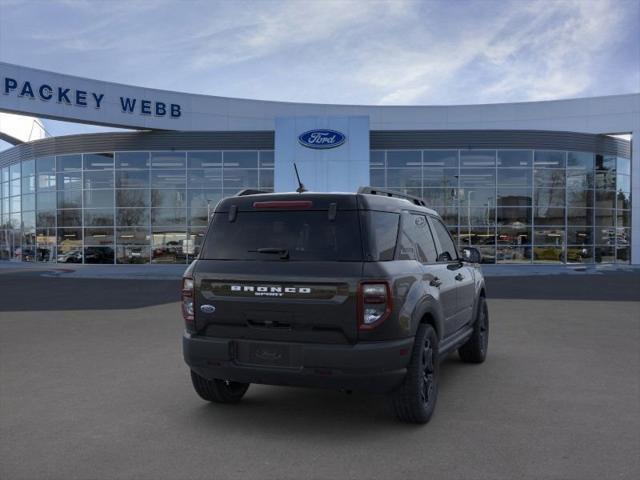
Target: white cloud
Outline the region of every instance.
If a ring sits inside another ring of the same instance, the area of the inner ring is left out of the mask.
[[[255,8],[240,14],[231,20],[225,19],[222,24],[215,22],[206,30],[194,38],[194,44],[200,43],[192,60],[193,65],[199,69],[217,67],[264,57],[283,51],[294,49],[299,46],[317,44],[316,52],[309,55],[323,56],[323,42],[332,42],[350,30],[368,26],[385,18],[402,15],[406,12],[407,2],[403,0],[360,1],[334,0],[330,1],[290,2],[285,3],[261,2],[254,3]],[[307,58],[306,61],[317,59]]]
[[[381,104],[426,102],[431,103],[447,103],[447,99],[463,98],[468,103],[496,102],[514,100],[538,100],[578,96],[587,90],[597,77],[592,69],[594,56],[608,47],[615,39],[616,29],[623,19],[623,12],[610,2],[602,0],[595,2],[566,0],[562,2],[518,2],[503,11],[493,24],[479,29],[471,27],[469,35],[461,35],[452,45],[444,41],[429,49],[414,48],[409,50],[403,45],[393,45],[388,54],[392,59],[388,69],[397,74],[385,76],[385,82],[370,73],[371,65],[361,65],[360,81],[383,90],[380,99]],[[472,84],[472,90],[454,91]],[[475,81],[468,82],[469,77],[475,77]]]
[[[366,1],[233,1],[37,2],[0,0],[0,60],[115,81],[219,95],[298,101],[397,104],[440,104],[538,100],[638,90],[640,74],[637,20],[640,3],[636,0],[491,1],[469,2]],[[619,74],[605,76],[617,54]],[[629,61],[635,51],[635,61]]]
[[[498,78],[480,91],[486,100],[499,101],[518,96],[526,100],[539,100],[577,96],[588,89],[596,77],[592,69],[594,57],[615,40],[616,27],[622,20],[622,12],[608,1],[600,0],[595,2],[579,1],[567,1],[555,3],[551,9],[547,3],[535,3],[530,6],[521,28],[515,34],[495,39],[484,54]]]

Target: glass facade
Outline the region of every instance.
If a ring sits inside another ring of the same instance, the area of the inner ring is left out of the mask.
[[[222,197],[233,195],[245,187],[273,191],[274,151],[235,151],[105,152],[65,155],[32,159],[0,169],[0,259],[42,262],[107,264],[120,263],[187,263],[198,254],[208,221],[209,213]]]
[[[439,212],[459,246],[470,245],[482,251],[484,263],[630,263],[631,228],[630,159],[584,152],[540,150],[477,150],[454,149],[450,150],[371,150],[371,185],[422,197],[428,206]]]
[[[246,188],[274,191],[274,151],[138,151],[73,154],[37,158],[0,168],[0,259],[36,262],[81,263],[188,263],[199,251],[210,213],[220,199]],[[428,206],[439,212],[459,246],[468,245],[478,247],[487,263],[630,263],[631,208],[631,160],[586,152],[543,150],[458,149],[426,150],[372,150],[370,158],[370,185],[408,193],[423,198]]]

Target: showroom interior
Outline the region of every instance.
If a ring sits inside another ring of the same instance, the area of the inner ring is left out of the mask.
[[[273,131],[252,140],[242,133],[220,142],[213,133],[201,132],[199,142],[210,144],[209,149],[188,150],[194,143],[193,134],[170,134],[173,143],[184,149],[163,151],[161,134],[153,134],[154,139],[145,139],[146,133],[116,134],[105,133],[79,136],[65,147],[52,139],[38,140],[39,150],[55,149],[55,155],[30,156],[25,145],[0,153],[0,195],[1,203],[0,258],[7,260],[68,263],[189,263],[198,253],[209,219],[219,199],[249,188],[270,192],[274,189]],[[500,132],[483,132],[482,148],[375,148],[370,151],[369,175],[371,185],[417,196],[441,215],[459,245],[473,245],[480,250],[486,263],[630,263],[631,212],[630,191],[631,158],[629,141],[583,135],[569,141],[536,132],[521,132],[520,143],[528,141],[533,148],[486,148],[493,138],[496,145],[513,143]],[[460,132],[448,141],[467,145],[480,132]],[[371,132],[371,142],[378,147],[385,144],[386,134]],[[135,147],[156,142],[158,150],[142,151]],[[561,144],[583,149],[592,144],[592,150],[561,150]],[[242,147],[253,142],[262,148],[245,151]],[[94,152],[87,151],[97,145],[106,147]],[[421,132],[436,139],[438,132]],[[119,143],[120,151],[105,148]],[[213,149],[217,144],[230,149]]]

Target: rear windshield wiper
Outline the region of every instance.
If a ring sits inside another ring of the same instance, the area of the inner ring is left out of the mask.
[[[289,259],[289,253],[288,249],[281,248],[267,247],[265,248],[259,248],[256,250],[249,250],[249,252],[255,252],[265,254],[279,254],[281,259]]]

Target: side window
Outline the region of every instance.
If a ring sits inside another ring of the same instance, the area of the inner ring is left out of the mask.
[[[434,233],[437,237],[439,241],[441,249],[439,253],[439,261],[445,262],[450,261],[457,260],[458,257],[454,242],[446,228],[439,220],[432,218],[432,224],[434,228]]]
[[[372,260],[377,261],[388,261],[393,260],[396,246],[396,242],[398,234],[399,214],[395,213],[374,211],[368,211],[363,213],[369,234],[369,249]]]
[[[434,242],[426,217],[418,214],[407,214],[403,219],[403,225],[400,243],[400,248],[399,259],[403,260],[410,259],[415,259],[422,263],[426,263],[435,262],[437,254]]]
[[[407,219],[403,218],[402,226],[399,237],[399,241],[398,260],[417,260],[415,245],[411,238],[410,225],[408,225]]]

